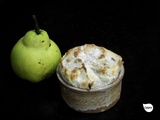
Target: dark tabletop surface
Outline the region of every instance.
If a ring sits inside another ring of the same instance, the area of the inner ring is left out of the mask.
[[[158,75],[159,61],[158,41],[160,38],[160,28],[159,24],[160,20],[159,16],[160,5],[155,2],[141,3],[131,2],[125,3],[112,1],[102,2],[91,1],[87,2],[74,2],[70,3],[66,2],[57,2],[45,0],[42,3],[37,0],[20,1],[17,5],[13,2],[2,0],[0,3],[0,48],[1,57],[0,58],[1,69],[0,78],[0,107],[1,111],[0,114],[1,120],[5,120],[9,118],[22,120],[26,119],[31,120],[61,120],[65,119],[76,120],[100,120],[131,119],[135,119],[140,118],[144,119],[153,118],[159,107],[155,100],[157,100],[159,90],[156,90],[156,85],[159,84],[159,78],[155,77]],[[32,83],[21,79],[16,76],[13,71],[10,64],[10,53],[13,46],[28,30],[34,29],[32,14],[36,14],[40,28],[45,29],[53,41],[57,43],[63,55],[69,48],[87,43],[93,43],[97,45],[103,46],[121,55],[124,61],[125,73],[122,84],[122,91],[120,100],[114,107],[107,111],[95,114],[86,114],[77,112],[68,107],[63,100],[60,93],[59,82],[55,73],[51,78],[38,83]],[[144,110],[143,103],[151,103],[154,107],[153,111],[149,113]]]

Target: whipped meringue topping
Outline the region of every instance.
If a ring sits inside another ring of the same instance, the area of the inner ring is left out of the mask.
[[[77,46],[68,50],[63,56],[60,65],[61,73],[65,79],[64,80],[69,84],[75,87],[81,88],[84,89],[99,89],[104,87],[112,83],[116,80],[120,73],[121,68],[124,62],[122,61],[122,57],[119,55],[101,46],[97,46],[94,44],[84,44],[86,45]]]

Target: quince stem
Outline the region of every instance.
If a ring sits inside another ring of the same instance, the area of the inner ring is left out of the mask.
[[[35,23],[35,31],[37,35],[40,34],[40,29],[38,24],[37,19],[35,15],[32,15],[33,18]]]

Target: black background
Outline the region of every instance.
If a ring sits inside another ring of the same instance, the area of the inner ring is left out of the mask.
[[[157,100],[159,92],[156,88],[156,86],[159,82],[158,74],[159,62],[158,40],[160,39],[160,27],[159,23],[160,21],[159,14],[160,6],[158,3],[149,1],[150,2],[119,2],[113,1],[101,2],[93,1],[73,1],[69,3],[68,1],[60,1],[58,2],[46,0],[41,2],[37,0],[19,1],[20,2],[3,0],[0,3],[0,51],[1,54],[0,59],[1,68],[0,79],[0,108],[2,112],[0,112],[0,119],[3,120],[10,118],[15,119],[41,120],[39,119],[50,120],[66,119],[75,120],[95,120],[136,119],[140,118],[145,119],[153,118],[159,107],[155,100]],[[55,74],[50,78],[36,84],[21,79],[16,76],[12,70],[10,63],[10,53],[14,44],[29,30],[34,29],[34,25],[32,17],[34,13],[37,17],[40,28],[45,29],[53,41],[57,43],[63,55],[69,48],[87,43],[93,43],[97,45],[103,46],[121,55],[124,61],[125,73],[122,85],[122,91],[121,98],[115,106],[109,110],[102,113],[92,114],[87,114],[76,112],[67,106],[61,97],[58,80],[56,74]],[[143,108],[143,103],[151,103],[154,108],[151,113],[147,113]]]

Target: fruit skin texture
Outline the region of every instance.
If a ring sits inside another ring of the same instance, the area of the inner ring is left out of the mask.
[[[20,39],[14,46],[11,52],[11,63],[13,70],[20,78],[31,81],[32,82],[38,82],[47,78],[51,76],[55,71],[57,66],[61,59],[61,52],[59,48],[56,43],[51,40],[45,30],[40,29],[40,34],[36,34],[35,30],[31,30],[26,33],[25,36]]]

